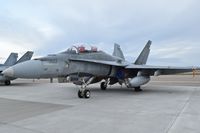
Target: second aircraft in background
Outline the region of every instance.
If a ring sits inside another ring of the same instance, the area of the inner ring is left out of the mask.
[[[33,55],[33,52],[31,51],[27,51],[17,62],[18,54],[16,53],[11,53],[9,57],[7,59],[4,64],[0,64],[0,82],[6,84],[4,85],[9,85],[11,84],[11,80],[17,79],[13,77],[7,77],[2,74],[2,70],[3,71],[9,67],[22,62],[26,61],[31,59]]]

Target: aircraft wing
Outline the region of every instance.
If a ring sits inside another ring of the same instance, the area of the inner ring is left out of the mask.
[[[106,61],[102,61],[89,59],[70,59],[70,61],[85,62],[91,63],[102,64],[111,66],[115,66],[124,68],[124,69],[129,71],[132,72],[132,71],[136,73],[140,71],[144,74],[147,75],[152,76],[165,75],[176,74],[188,72],[192,72],[192,71],[197,69],[200,70],[200,68],[188,67],[180,67],[164,66],[158,66],[142,65],[138,65],[132,64],[125,62]]]
[[[166,75],[175,74],[189,72],[193,72],[191,71],[196,70],[198,69],[199,71],[199,68],[189,67],[180,67],[164,66],[158,66],[142,65],[136,65],[132,64],[125,67],[125,68],[131,71],[132,70],[141,71],[145,74],[152,76],[153,75]]]

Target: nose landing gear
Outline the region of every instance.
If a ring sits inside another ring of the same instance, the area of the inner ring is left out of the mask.
[[[91,94],[89,90],[85,89],[80,89],[78,92],[78,97],[81,98],[86,98],[86,99],[90,98],[90,96]]]
[[[88,79],[87,82],[86,82],[83,77],[82,81],[82,85],[80,90],[79,88],[78,95],[78,97],[81,98],[85,98],[86,99],[90,98],[91,95],[90,90],[86,89],[87,86],[93,81],[94,77],[92,77]]]

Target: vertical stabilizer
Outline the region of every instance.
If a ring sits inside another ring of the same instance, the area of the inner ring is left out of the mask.
[[[9,66],[11,66],[15,64],[17,60],[18,56],[18,54],[16,53],[11,53],[4,64],[4,65]]]
[[[32,58],[33,54],[33,52],[31,51],[27,51],[16,63],[16,64],[19,63],[30,60]]]
[[[125,60],[123,53],[120,47],[121,46],[115,43],[114,46],[113,56],[119,57],[120,58],[124,60]]]
[[[139,65],[145,65],[147,62],[148,56],[149,58],[150,48],[152,41],[149,40],[144,48],[137,59],[134,64]]]

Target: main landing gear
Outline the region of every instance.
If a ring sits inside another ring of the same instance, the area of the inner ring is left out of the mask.
[[[140,88],[142,87],[135,87],[135,92],[139,92],[144,91]]]
[[[107,83],[105,82],[103,82],[100,84],[101,90],[106,90],[107,88]]]
[[[7,80],[3,83],[7,86],[9,86],[11,83],[11,81],[9,80]]]
[[[110,81],[110,78],[106,79],[105,81],[101,82],[100,86],[101,90],[106,90],[108,85],[109,85]]]

